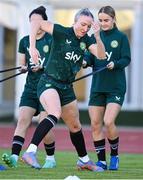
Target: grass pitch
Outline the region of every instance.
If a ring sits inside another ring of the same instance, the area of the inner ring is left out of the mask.
[[[76,166],[77,156],[75,152],[67,152],[63,151],[65,152],[56,152],[55,157],[56,157],[57,167],[53,169],[45,169],[37,170],[30,167],[24,164],[23,162],[19,161],[18,166],[17,168],[9,168],[5,171],[0,171],[0,179],[47,179],[45,180],[52,179],[63,179],[68,176],[71,175],[75,175],[79,177],[81,179],[143,179],[143,155],[141,154],[120,154],[120,167],[118,171],[109,171],[109,170],[102,172],[97,172],[99,173],[88,171],[77,171]],[[41,165],[44,163],[45,156],[45,152],[41,150],[40,149],[37,155],[39,161]],[[97,161],[95,153],[91,152],[90,151],[89,155],[93,161]],[[1,149],[0,150],[0,155],[1,155],[5,152],[9,154],[10,150],[6,149],[7,150]],[[0,159],[0,164],[4,164]],[[109,158],[109,156],[108,155],[107,158],[107,162]]]

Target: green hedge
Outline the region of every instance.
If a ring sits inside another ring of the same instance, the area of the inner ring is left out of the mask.
[[[116,122],[117,125],[128,126],[142,126],[143,128],[143,112],[139,111],[132,112],[130,111],[121,111],[118,116]],[[89,116],[87,111],[80,111],[80,119],[82,123],[89,124],[90,122]]]
[[[126,126],[141,127],[139,126],[143,127],[143,112],[141,111],[121,111],[117,118],[116,123],[117,125]],[[80,111],[80,120],[82,124],[90,124],[90,119],[88,113],[88,111],[87,110],[83,111],[84,110]],[[4,122],[8,123],[11,122],[15,122],[14,117],[12,116],[8,116],[6,117],[2,117],[0,118],[0,122],[4,123]],[[60,124],[64,123],[62,122],[64,121],[60,121]]]

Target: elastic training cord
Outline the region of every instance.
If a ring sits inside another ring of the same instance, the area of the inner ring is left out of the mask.
[[[10,68],[2,70],[0,70],[0,73],[6,72],[19,69],[22,67],[20,66],[18,67]]]
[[[19,72],[19,73],[13,75],[5,78],[1,80],[0,79],[0,83],[12,78],[17,76],[21,74],[23,74],[23,72]]]
[[[71,82],[71,84],[83,79],[87,77],[98,73],[99,72],[100,72],[106,69],[108,67],[104,66],[106,67],[103,67],[97,70],[85,75],[78,78]],[[5,78],[1,80],[0,79],[0,83],[12,78],[24,73],[25,72],[20,72],[18,73],[13,75]],[[14,70],[22,68],[20,67],[14,67],[16,68],[4,69],[6,70],[1,70],[0,73],[3,72]],[[29,72],[31,69],[28,69]]]
[[[103,67],[97,70],[85,75],[78,78],[73,81],[72,83],[76,82],[89,76],[93,75],[106,69],[108,67],[104,66],[106,67]]]

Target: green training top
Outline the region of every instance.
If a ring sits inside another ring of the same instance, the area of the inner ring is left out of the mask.
[[[124,68],[130,64],[131,58],[130,47],[128,39],[126,35],[115,27],[111,30],[107,31],[101,31],[101,38],[105,46],[106,52],[106,59],[104,60],[100,60],[90,55],[90,60],[88,55],[85,56],[86,61],[87,59],[88,64],[93,66],[93,70],[96,70],[101,68],[105,66],[110,62],[113,61],[115,65],[113,70],[110,70],[106,69],[94,75],[93,75],[91,88],[91,92],[116,92],[123,93],[123,95],[126,91],[126,83],[125,72]]]
[[[36,47],[38,50],[41,56],[39,59],[40,66],[41,64],[42,66],[44,68],[36,72],[29,71],[26,79],[25,90],[27,91],[31,91],[31,93],[37,93],[37,85],[41,76],[42,75],[44,70],[43,70],[46,65],[46,64],[48,61],[50,46],[51,46],[52,36],[47,33],[45,33],[43,37],[41,39],[37,40],[36,41]],[[26,59],[26,63],[29,68],[34,65],[31,58],[29,54],[29,36],[25,36],[20,40],[19,47],[19,53],[25,54]]]
[[[54,26],[53,35],[53,39],[51,47],[50,55],[49,56],[49,60],[46,67],[45,72],[48,75],[54,79],[60,82],[68,83],[73,81],[74,80],[77,73],[80,69],[82,64],[83,58],[84,53],[87,47],[88,48],[92,43],[93,45],[93,40],[87,35],[79,39],[76,36],[74,32],[73,27],[64,27],[60,25],[56,24]]]

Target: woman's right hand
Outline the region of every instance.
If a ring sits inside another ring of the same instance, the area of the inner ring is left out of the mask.
[[[22,73],[26,73],[28,70],[27,66],[23,65],[20,66],[22,67],[18,70]]]

